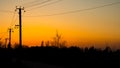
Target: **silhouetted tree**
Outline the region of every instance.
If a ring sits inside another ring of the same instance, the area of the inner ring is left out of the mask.
[[[15,43],[14,46],[15,50],[17,48],[19,48],[19,44]]]
[[[46,46],[50,46],[50,42],[48,40],[45,44]]]
[[[107,46],[104,50],[104,52],[107,52],[108,53],[112,51],[110,47]]]
[[[63,41],[61,36],[58,32],[57,30],[56,33],[56,34],[54,38],[53,39],[52,45],[54,46],[61,47],[59,48],[64,47],[65,47],[66,41]]]
[[[60,36],[56,30],[56,36],[52,39],[55,41],[53,41],[55,46],[58,46],[59,48],[60,44],[61,34]]]
[[[0,48],[4,48],[3,42],[0,41]]]
[[[61,41],[60,47],[62,48],[66,47],[66,43],[68,42],[64,41],[62,43]]]
[[[45,46],[44,45],[44,41],[41,41],[41,47]]]

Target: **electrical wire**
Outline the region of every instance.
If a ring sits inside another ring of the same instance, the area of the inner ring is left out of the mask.
[[[13,13],[13,11],[5,10],[0,10],[0,12],[7,13]]]
[[[57,3],[63,0],[58,0],[53,2],[40,6],[27,10],[28,11],[30,11],[34,9],[41,8],[45,6],[46,6]]]
[[[34,0],[36,1],[32,1],[28,3],[23,4],[21,5],[27,6],[28,4],[28,6],[32,4],[38,2],[36,3],[43,1],[41,0]]]
[[[116,3],[105,4],[107,5],[98,6],[90,8],[82,9],[70,11],[59,13],[52,14],[44,15],[31,16],[24,16],[27,17],[38,17],[45,16],[49,16],[62,15],[68,14],[81,12],[86,11],[92,10],[105,7],[114,5],[119,4],[120,4],[120,2],[114,2]]]
[[[16,15],[14,22],[13,20],[13,24],[11,24],[11,27],[14,26],[16,22],[18,17]]]
[[[15,17],[15,13],[14,11],[13,15],[10,25],[11,28]]]
[[[29,8],[41,5],[51,1],[52,0],[47,0],[42,2],[34,4],[33,4],[29,6],[24,7],[26,8]]]

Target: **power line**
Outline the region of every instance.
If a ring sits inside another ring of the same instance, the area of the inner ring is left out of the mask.
[[[5,12],[9,13],[13,13],[13,11],[5,10],[0,10],[0,12],[6,13]]]
[[[100,6],[89,8],[77,10],[70,11],[59,13],[52,14],[44,15],[31,16],[24,16],[27,17],[36,17],[45,16],[49,16],[62,15],[74,13],[78,13],[79,12],[92,10],[105,7],[114,5],[119,4],[120,4],[120,2],[114,2],[116,3],[112,3]]]
[[[63,0],[58,0],[53,2],[40,6],[27,10],[28,11],[35,9],[44,7],[45,6],[46,6],[57,3]]]
[[[15,12],[14,11],[13,16],[9,27],[11,28],[12,27],[14,22],[16,22],[14,20],[15,16]],[[8,31],[0,33],[1,34],[3,34],[1,38],[3,38],[7,32]],[[16,19],[15,18],[15,20],[16,20]]]
[[[9,30],[9,41],[8,48],[11,48],[11,37],[12,29],[11,28],[7,29]]]
[[[26,6],[29,5],[30,5],[37,2],[41,2],[43,0],[34,0],[36,1],[32,1],[28,3],[23,4],[21,4],[25,6],[26,4]]]
[[[16,22],[18,17],[16,16],[10,26],[10,27],[14,26]]]
[[[14,11],[13,15],[10,25],[11,28],[15,17],[15,13]]]
[[[52,0],[48,0],[38,3],[28,6],[25,7],[28,8],[31,7],[29,8],[33,7],[44,4],[45,3],[50,2]]]

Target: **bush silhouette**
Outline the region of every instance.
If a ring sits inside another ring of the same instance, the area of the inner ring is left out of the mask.
[[[84,48],[81,48],[73,46],[69,47],[70,48],[66,47],[60,47],[62,48],[55,46],[46,46],[42,47],[44,46],[38,47],[30,47],[30,48],[25,46],[23,47],[21,48],[23,49],[16,47],[18,48],[10,49],[4,48],[0,48],[0,63],[7,63],[13,65],[16,63],[20,64],[21,66],[20,61],[22,60],[26,60],[34,62],[40,62],[48,64],[61,66],[66,67],[71,67],[69,68],[77,66],[78,68],[85,64],[87,65],[89,64],[93,65],[91,64],[104,65],[115,64],[120,63],[120,50],[112,51],[111,48],[107,47],[103,50],[94,48],[95,47],[86,48],[88,47]],[[13,60],[15,59],[19,60],[17,61]]]

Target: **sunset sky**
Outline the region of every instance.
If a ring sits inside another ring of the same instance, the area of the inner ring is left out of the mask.
[[[19,39],[19,33],[17,27],[15,30],[14,26],[15,24],[19,24],[18,15],[18,11],[15,11],[16,7],[16,6],[20,6],[24,7],[26,12],[23,12],[22,25],[23,23],[23,44],[28,45],[40,45],[41,41],[44,40],[42,41],[52,40],[56,33],[56,29],[62,37],[62,40],[66,40],[68,44],[73,44],[77,45],[86,44],[89,46],[89,43],[94,44],[94,43],[98,43],[101,44],[106,42],[111,43],[120,43],[120,0],[59,0],[61,1],[55,0],[11,0],[0,0],[0,37],[3,42],[6,37],[8,37],[8,33],[4,33],[2,32],[7,32],[7,30],[12,24],[12,27],[14,31],[12,34],[12,44],[18,43]],[[96,45],[96,47],[102,47],[104,46]],[[72,13],[68,13],[72,11],[76,11]],[[90,8],[94,8],[97,7],[99,8],[93,9]],[[83,10],[81,11],[77,12],[77,10]],[[40,3],[45,2],[45,1],[47,2],[42,4]],[[84,10],[85,9],[90,9],[92,10]],[[117,3],[113,5],[112,3]],[[108,5],[110,6],[105,6],[103,5]],[[100,6],[104,6],[104,7],[99,7]],[[8,11],[3,11],[3,10],[7,10]],[[15,14],[14,16],[14,12],[16,13]],[[48,4],[51,3],[53,4]],[[65,15],[64,13],[65,11]]]

